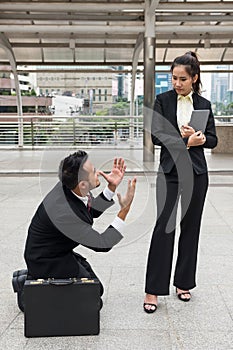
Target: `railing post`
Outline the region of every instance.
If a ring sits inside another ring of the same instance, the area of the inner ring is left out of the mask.
[[[76,145],[76,127],[75,118],[73,118],[73,145]]]
[[[129,118],[129,133],[130,147],[133,147],[134,145],[134,118],[135,117],[131,116]]]
[[[115,128],[114,133],[115,137],[114,144],[117,145],[117,122],[115,122]]]
[[[31,118],[31,141],[33,147],[34,145],[34,127],[33,118]]]

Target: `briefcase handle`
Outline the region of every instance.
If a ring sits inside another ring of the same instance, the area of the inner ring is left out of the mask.
[[[49,284],[57,286],[63,286],[72,284],[76,281],[74,279],[70,278],[68,279],[48,279]]]

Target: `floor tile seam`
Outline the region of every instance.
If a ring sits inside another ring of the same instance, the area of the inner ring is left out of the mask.
[[[0,335],[0,341],[1,339],[8,330],[9,328],[10,330],[10,327],[16,319],[21,312],[18,312],[8,324],[5,329],[3,333],[1,334]]]
[[[114,267],[110,267],[110,272],[108,281],[109,281],[107,285],[107,289],[104,284],[104,288],[105,290],[104,294],[103,299],[104,297],[104,302],[107,303],[108,301],[109,293],[110,285],[112,277],[112,272]],[[105,264],[104,266],[106,266]]]
[[[170,331],[169,334],[169,338],[171,349],[173,348],[174,344],[174,342],[177,347],[178,345],[178,349],[182,349],[183,348],[182,343],[181,343],[177,333],[176,329],[168,311],[169,307],[168,301],[166,297],[162,299],[164,299],[165,307],[165,316],[168,322]],[[173,293],[171,289],[169,296],[172,296]],[[175,342],[174,341],[175,338]],[[158,305],[159,307],[159,304]]]
[[[233,230],[229,224],[225,219],[225,218],[221,213],[216,207],[212,201],[211,200],[210,196],[208,196],[208,201],[213,208],[214,208],[215,212],[219,214],[219,216],[228,228],[232,233]]]
[[[218,291],[221,296],[221,298],[225,306],[225,307],[227,310],[229,316],[233,323],[233,311],[232,313],[228,306],[227,301],[226,303],[224,296],[224,292],[222,296],[221,286],[223,285],[218,284],[217,287]],[[233,333],[233,330],[232,331]]]

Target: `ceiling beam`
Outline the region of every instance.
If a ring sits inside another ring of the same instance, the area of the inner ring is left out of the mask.
[[[233,2],[215,2],[217,1],[210,2],[206,1],[190,2],[185,1],[183,2],[179,2],[173,1],[175,2],[160,2],[157,9],[160,12],[183,12],[188,13],[186,12],[208,13],[212,12],[210,13],[217,12],[215,13],[228,12],[232,12],[233,8]]]
[[[92,14],[74,14],[64,13],[58,14],[54,13],[48,14],[12,13],[0,13],[0,19],[7,20],[19,20],[50,21],[94,21],[98,22],[103,21],[103,22],[110,21],[120,21],[122,22],[127,21],[131,22],[136,23],[136,21],[143,22],[144,20],[144,15],[136,13],[134,14],[121,13],[121,15],[108,14],[104,15]],[[233,15],[230,13],[224,13],[216,15],[188,13],[186,14],[175,13],[173,12],[169,14],[164,15],[161,13],[156,12],[156,22],[186,22],[191,20],[191,22],[200,22],[204,21],[215,22],[228,22],[233,21]]]
[[[48,13],[50,14],[45,13],[41,14],[35,13],[14,13],[9,12],[5,13],[0,13],[0,19],[11,20],[36,20],[40,21],[41,20],[46,21],[44,20],[53,21],[68,21],[72,20],[79,21],[118,21],[143,21],[145,16],[141,13],[136,12],[134,13],[121,12],[121,15],[113,14],[105,14],[89,13],[83,14],[85,13],[79,14],[65,13]]]
[[[181,25],[177,26],[177,25],[171,27],[170,25],[160,25],[156,24],[155,27],[155,32],[156,34],[173,33],[190,33],[188,34],[195,33],[203,33],[222,34],[226,34],[233,33],[233,25],[218,26],[212,25]]]
[[[188,33],[185,31],[181,33],[160,33],[156,34],[156,40],[193,40],[208,39],[223,40],[228,39],[232,39],[232,32],[226,33],[216,33],[212,34],[207,32],[203,33]],[[118,40],[118,42],[122,42],[122,40],[128,40],[132,41],[137,39],[137,34],[125,34],[121,33],[117,35],[117,39],[114,34],[108,34],[104,33],[100,34],[90,34],[85,33],[75,34],[72,35],[72,39],[76,39],[77,41],[82,40],[91,40],[93,43],[95,39],[104,40],[112,40],[110,39]],[[56,33],[44,33],[43,36],[38,33],[24,33],[23,39],[29,39],[40,40],[38,39],[47,40],[69,40],[71,37],[70,33],[59,33],[59,37]],[[16,39],[22,39],[22,34],[18,33],[9,33],[12,35],[7,35],[11,43]]]
[[[218,40],[232,39],[232,32],[224,33],[211,33],[207,32],[199,33],[193,33],[185,32],[185,31],[181,33],[160,33],[156,35],[156,39],[159,40],[191,40],[210,39],[216,39],[214,40],[220,39]]]
[[[12,49],[13,48],[68,48],[69,46],[69,42],[57,43],[33,43],[35,42],[27,43],[13,43],[11,42]],[[97,43],[99,44],[92,42],[94,43],[79,43],[75,45],[75,49],[84,48],[113,48],[130,49],[134,49],[135,45],[134,44],[110,43],[111,44],[103,43]],[[156,48],[174,48],[178,47],[180,48],[195,47],[200,48],[204,47],[204,43],[199,43],[190,41],[189,43],[171,43],[169,39],[169,42],[165,43],[156,43]],[[233,47],[233,44],[230,42],[226,42],[224,43],[211,43],[211,48],[218,48]]]
[[[40,42],[40,43],[33,42],[29,43],[30,42],[15,43],[11,42],[12,47],[15,48],[38,48],[36,47],[45,48],[68,48],[70,44],[69,45],[69,41],[67,42],[62,42],[64,43],[58,42],[52,43],[44,43]],[[76,49],[81,48],[116,48],[129,49],[133,49],[135,46],[135,44],[120,43],[96,43],[92,42],[94,43],[75,43],[75,47]]]
[[[43,1],[33,2],[17,2],[1,1],[0,7],[0,11],[26,12],[29,11],[29,12],[33,11],[41,13],[46,12],[75,12],[79,13],[84,12],[90,13],[90,9],[94,12],[101,13],[101,12],[105,13],[125,11],[144,11],[144,1],[131,3],[127,2],[117,2],[113,3],[99,2],[90,2],[86,1],[81,3],[67,2],[55,2],[51,1],[47,2]],[[189,2],[175,2],[160,2],[157,7],[157,11],[169,12],[173,11],[177,12],[217,12],[215,13],[224,12],[231,12],[233,9],[233,2],[220,2],[216,3],[215,1]]]
[[[103,25],[105,26],[97,25],[62,25],[64,24],[58,25],[23,25],[25,24],[17,25],[10,25],[0,24],[0,32],[12,33],[13,32],[25,33],[29,32],[32,33],[61,33],[59,32],[68,33],[113,33],[117,35],[119,33],[124,33],[124,32],[137,34],[144,31],[144,25],[139,26],[113,25]]]
[[[134,40],[134,42],[137,38],[138,33],[133,34],[129,34],[125,32],[126,33],[119,33],[117,36],[112,33],[98,33],[100,34],[94,33],[74,33],[72,34],[72,38],[77,39],[89,39],[93,40],[95,39],[112,40],[110,39],[119,40]],[[43,36],[40,35],[40,33],[32,33],[26,32],[28,33],[23,33],[23,38],[26,39],[47,39],[45,40],[53,39],[57,40],[64,39],[70,39],[71,36],[69,32],[67,33],[60,32],[58,33],[55,32],[51,33],[43,33]],[[22,39],[22,33],[14,32],[15,33],[10,33],[12,36],[12,40],[17,39]]]
[[[172,13],[174,14],[166,15],[161,15],[156,14],[156,22],[208,22],[233,22],[233,15],[229,13],[225,13],[221,15],[206,15],[208,14],[199,15],[191,13],[184,14],[176,13]]]
[[[132,61],[110,61],[102,62],[104,61],[94,62],[88,62],[84,61],[76,62],[69,61],[57,62],[46,61],[42,63],[38,61],[30,61],[32,62],[26,61],[19,61],[21,60],[17,61],[17,66],[24,66],[31,67],[35,66],[39,67],[46,66],[66,67],[66,66],[70,67],[73,66],[75,67],[88,66],[92,67],[97,66],[103,66],[107,67],[112,66],[118,67],[119,66],[130,66],[132,65]],[[202,60],[202,63],[201,61],[202,66],[209,65],[221,65],[219,64],[228,65],[232,65],[232,60],[226,60],[222,61],[218,60],[210,60],[206,61]],[[167,61],[165,62],[157,60],[155,64],[163,66],[171,64],[171,61]],[[0,65],[8,65],[9,61],[0,60]],[[138,62],[138,66],[143,66],[144,64],[143,60],[142,60]],[[69,67],[68,69],[63,69],[64,72],[69,71]]]
[[[46,1],[32,2],[17,2],[1,1],[0,8],[1,11],[12,11],[16,12],[20,11],[22,12],[26,11],[47,12],[85,12],[89,13],[90,9],[94,12],[118,12],[125,10],[126,11],[128,10],[133,11],[135,10],[144,11],[144,1],[132,3],[124,2],[109,3],[103,2],[92,2],[86,1],[81,3],[61,2]]]
[[[0,25],[0,32],[9,33],[57,33],[58,36],[60,32],[67,33],[107,33],[111,33],[116,35],[122,33],[126,32],[132,34],[137,34],[144,31],[144,26],[137,26],[115,25],[98,26],[88,25],[84,26],[78,25]],[[194,26],[186,25],[181,26],[177,25],[176,26],[164,25],[155,24],[155,34],[174,33],[180,33],[184,32],[189,33],[207,33],[226,34],[233,33],[233,25],[216,26],[214,25],[198,25]]]

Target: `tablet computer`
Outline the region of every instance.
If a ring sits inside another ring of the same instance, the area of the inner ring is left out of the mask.
[[[204,110],[193,110],[191,115],[191,119],[190,120],[189,125],[194,128],[195,131],[199,131],[200,129],[204,134],[206,127],[207,123],[210,111],[211,110],[206,109]]]

